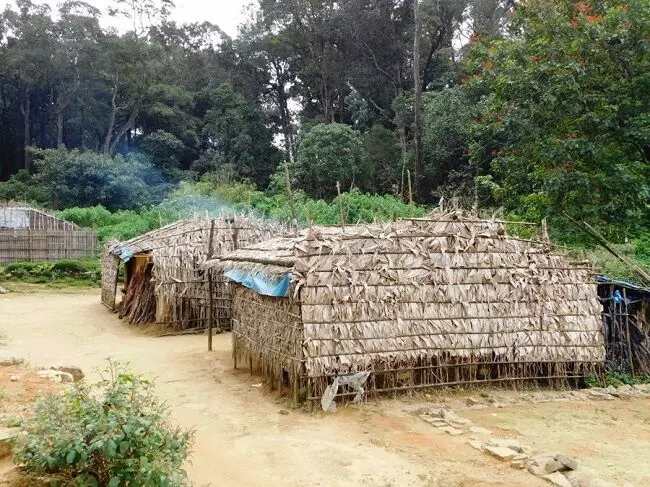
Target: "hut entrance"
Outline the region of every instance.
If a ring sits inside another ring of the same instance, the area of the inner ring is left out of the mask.
[[[597,276],[599,284],[598,293],[604,308],[603,313],[604,336],[607,354],[606,368],[613,372],[622,372],[634,375],[650,376],[650,289],[643,288],[628,282],[611,279],[603,276]]]
[[[126,265],[126,279],[124,295],[121,306],[119,316],[121,318],[127,317],[130,324],[143,324],[155,321],[156,302],[154,284],[152,278],[153,263],[150,253],[135,255]]]

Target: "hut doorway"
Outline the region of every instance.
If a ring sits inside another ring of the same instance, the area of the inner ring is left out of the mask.
[[[125,285],[124,296],[120,307],[119,318],[127,317],[130,324],[141,324],[150,323],[155,321],[156,302],[154,285],[152,277],[153,265],[152,257],[150,253],[135,255],[125,266]]]

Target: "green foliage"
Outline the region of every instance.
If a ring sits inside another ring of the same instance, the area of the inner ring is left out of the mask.
[[[356,186],[364,191],[368,190],[370,183],[368,157],[361,140],[357,133],[350,127],[343,124],[332,123],[315,125],[301,140],[295,165],[292,172],[300,187],[308,194],[317,198],[332,198],[337,195],[336,184],[338,180],[341,185],[341,192]]]
[[[122,485],[149,487],[171,487],[187,485],[186,474],[181,468],[188,455],[193,433],[169,426],[167,409],[156,399],[152,382],[131,372],[119,363],[109,362],[99,382],[89,385],[78,383],[61,395],[52,395],[38,400],[33,415],[21,424],[23,434],[19,436],[14,450],[15,460],[29,475],[51,477],[63,485],[114,487]]]
[[[303,224],[310,222],[317,224],[339,224],[341,219],[341,205],[347,223],[382,221],[388,221],[394,217],[418,217],[426,214],[426,207],[406,204],[389,195],[383,196],[365,194],[356,188],[349,192],[346,192],[329,203],[321,199],[312,199],[302,191],[294,191],[294,199],[298,223]],[[266,194],[255,189],[254,185],[244,182],[227,185],[212,183],[209,177],[204,177],[200,182],[182,184],[180,190],[174,193],[174,197],[197,193],[206,198],[213,198],[232,209],[244,211],[252,211],[266,217],[282,221],[292,221],[291,206],[285,187],[279,185],[277,193]]]
[[[612,386],[615,387],[619,387],[625,385],[646,384],[650,382],[650,376],[643,374],[637,374],[633,375],[623,369],[617,368],[612,368],[614,369],[607,370],[603,378],[604,382],[604,387]],[[587,385],[590,387],[601,387],[601,382],[599,378],[595,376],[590,376],[586,378]]]
[[[4,267],[0,269],[0,280],[14,282],[22,282],[38,284],[94,285],[99,284],[101,277],[101,271],[99,261],[94,258],[74,260],[68,259],[50,262],[20,262],[8,264]]]
[[[646,227],[650,218],[650,119],[647,114],[650,103],[650,3],[644,0],[615,0],[611,2],[562,0],[558,1],[531,0],[519,6],[507,39],[475,42],[470,50],[467,65],[472,73],[467,85],[479,97],[482,114],[478,120],[471,147],[473,163],[494,176],[494,202],[516,212],[522,206],[533,204],[540,215],[559,216],[563,211],[605,229],[610,237],[622,241],[624,237],[636,235]]]
[[[471,127],[475,111],[465,87],[455,86],[438,92],[426,93],[423,97],[423,135],[422,139],[425,164],[425,186],[432,188],[435,196],[462,197],[466,206],[470,207],[474,202],[474,181],[475,169],[469,163],[469,146],[471,134]]]
[[[280,162],[280,154],[271,146],[272,135],[265,125],[263,115],[258,108],[230,85],[225,83],[215,88],[201,93],[198,104],[205,109],[203,135],[205,142],[205,151],[193,165],[193,169],[201,174],[218,170],[226,170],[231,173],[233,179],[248,178],[261,185],[267,185],[269,177]]]
[[[374,124],[370,130],[364,137],[365,146],[369,159],[369,164],[371,173],[370,178],[370,188],[373,193],[382,194],[389,193],[396,194],[400,188],[401,180],[401,165],[402,158],[398,140],[396,136],[393,132],[378,124]]]
[[[41,203],[47,200],[45,189],[40,185],[34,183],[33,179],[26,170],[21,170],[10,177],[9,181],[0,182],[0,200],[9,200]]]
[[[145,208],[139,211],[127,210],[109,211],[101,205],[83,208],[79,207],[68,208],[57,213],[57,217],[73,222],[82,227],[98,231],[99,243],[104,243],[110,240],[126,240],[151,231],[178,218],[180,213],[166,205],[161,205],[157,207]]]
[[[36,160],[36,173],[27,184],[33,185],[44,199],[40,201],[51,207],[61,207],[101,205],[109,209],[135,208],[160,202],[169,186],[163,182],[159,171],[141,157],[131,154],[126,157],[117,156],[113,158],[88,151],[83,152],[78,150],[52,149],[42,150],[32,149],[32,155]]]

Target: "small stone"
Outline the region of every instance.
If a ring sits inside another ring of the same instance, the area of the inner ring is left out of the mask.
[[[481,391],[480,396],[484,398],[489,398],[490,396],[491,395],[485,392],[482,392]]]
[[[529,456],[526,454],[519,454],[513,458],[510,465],[511,467],[516,468],[525,469],[529,462]]]
[[[570,481],[570,484],[574,487],[614,487],[612,484],[601,480],[595,477],[591,473],[580,470],[574,471],[569,471],[564,474],[566,478]]]
[[[548,474],[553,474],[551,473],[559,472],[564,470],[568,470],[566,466],[560,462],[554,459],[550,459],[544,466],[545,469]]]
[[[543,466],[532,464],[531,466],[529,463],[527,470],[531,473],[537,476],[545,476],[548,474]]]
[[[570,457],[566,455],[562,454],[558,454],[555,456],[555,460],[559,462],[565,466],[570,470],[575,470],[579,467],[577,461]]]
[[[520,444],[518,440],[505,438],[493,438],[489,440],[489,444],[493,446],[511,449],[512,450],[518,453],[524,453],[523,448]]]
[[[279,412],[280,415],[289,415],[289,411],[284,409],[281,409]]]
[[[20,380],[20,376],[18,375],[13,375],[10,377],[10,381],[15,382],[19,381]]]
[[[77,382],[83,379],[85,375],[80,367],[74,366],[59,365],[55,367],[51,367],[51,371],[52,370],[63,372],[70,374],[72,377],[74,382]]]
[[[5,294],[9,292],[7,289],[0,286],[0,294]]]
[[[428,411],[428,415],[433,417],[444,418],[445,416],[446,411],[443,409],[432,409]]]
[[[626,384],[619,386],[617,389],[620,391],[624,391],[628,392],[633,390],[632,386],[628,384]]]
[[[468,397],[466,400],[466,405],[471,407],[472,406],[481,405],[482,403],[482,402],[472,397]]]
[[[486,429],[486,428],[474,426],[471,426],[469,429],[470,432],[475,434],[479,434],[488,435],[492,433],[491,430]]]
[[[479,441],[469,441],[468,444],[472,447],[480,451],[483,451],[483,444]]]
[[[509,461],[513,459],[513,458],[517,456],[517,452],[512,450],[508,448],[496,446],[488,445],[483,447],[483,450],[500,459],[504,461]]]
[[[602,390],[604,391],[603,392],[610,395],[617,392],[617,388],[611,385]]]
[[[463,434],[463,431],[452,427],[451,426],[447,426],[449,427],[443,428],[443,432],[444,431],[452,436],[458,436]]]
[[[73,383],[73,376],[67,372],[63,372],[49,369],[50,370],[41,370],[37,371],[37,375],[40,377],[49,379],[56,382],[67,383]]]
[[[557,487],[572,487],[571,483],[562,473],[557,472],[550,474],[543,477]]]

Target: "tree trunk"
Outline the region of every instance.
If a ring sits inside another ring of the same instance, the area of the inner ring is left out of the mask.
[[[284,137],[285,149],[287,153],[287,157],[290,162],[294,162],[294,143],[291,116],[288,106],[287,97],[282,87],[278,87],[280,92],[278,98],[282,126],[282,130]]]
[[[20,107],[24,123],[24,168],[27,172],[31,172],[32,161],[28,151],[31,141],[31,122],[30,117],[31,107],[30,90],[26,89],[23,96]]]
[[[109,117],[106,134],[104,140],[102,149],[102,153],[106,155],[110,154],[110,147],[114,128],[117,109],[115,102],[116,96],[116,89],[112,95],[111,102],[111,111]]]
[[[128,120],[124,123],[110,143],[108,150],[109,151],[104,154],[111,155],[114,153],[117,146],[120,141],[124,136],[133,126],[138,115],[140,106],[140,102],[136,102],[133,108]]]
[[[57,119],[56,123],[57,129],[57,138],[56,147],[59,148],[63,147],[63,110],[59,108],[57,115]]]
[[[414,0],[414,17],[415,25],[413,63],[414,85],[414,90],[415,146],[414,188],[417,198],[421,200],[423,190],[422,186],[423,172],[422,143],[422,135],[421,108],[422,88],[420,78],[420,48],[421,28],[420,9],[419,0]]]

